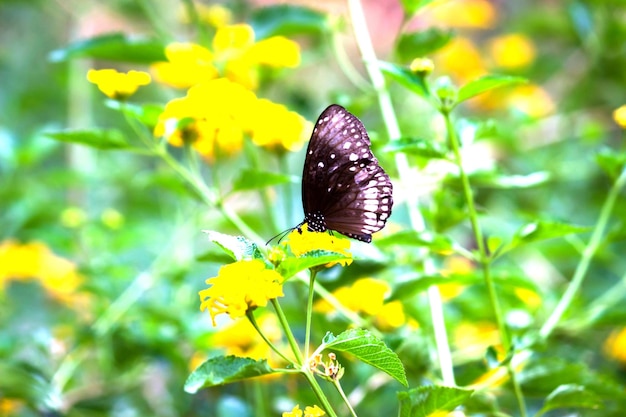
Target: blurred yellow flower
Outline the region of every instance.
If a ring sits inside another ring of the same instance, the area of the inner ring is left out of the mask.
[[[239,320],[229,323],[218,331],[212,338],[213,346],[224,348],[227,355],[232,355],[240,357],[247,357],[259,360],[262,359],[269,359],[271,365],[279,365],[278,361],[272,362],[272,351],[268,344],[265,343],[251,323],[247,320]],[[281,340],[282,334],[277,320],[275,316],[270,314],[265,314],[257,318],[257,323],[263,333],[270,341],[274,343]]]
[[[626,363],[626,327],[613,331],[605,341],[603,347],[604,353],[609,357],[622,363]]]
[[[538,85],[531,84],[527,84],[516,87],[508,96],[507,100],[509,107],[513,108],[533,118],[538,118],[546,116],[554,111],[555,107],[553,100],[547,92]]]
[[[514,289],[515,295],[523,302],[529,307],[533,309],[537,308],[541,305],[542,301],[541,296],[534,291],[526,288],[518,287]]]
[[[449,27],[487,29],[492,27],[496,20],[496,10],[493,4],[487,0],[438,0],[430,3],[429,8],[431,12],[431,21],[437,24]]]
[[[254,127],[252,131],[252,140],[256,145],[268,148],[277,152],[290,151],[296,151],[300,150],[311,131],[312,127],[310,123],[297,113],[289,110],[283,105],[272,102],[266,99],[260,99],[257,103],[256,110],[254,113]]]
[[[498,354],[503,357],[499,359],[504,359],[504,353],[501,349],[500,335],[495,324],[488,322],[471,322],[463,321],[454,329],[453,338],[453,342],[457,349],[462,350],[464,355],[474,358],[479,358],[483,357],[485,352],[488,347],[493,346],[499,349]]]
[[[127,73],[121,73],[113,69],[106,69],[98,70],[90,69],[87,74],[87,78],[89,82],[96,84],[100,91],[110,98],[117,100],[124,100],[136,92],[139,86],[148,85],[151,81],[150,75],[145,72],[132,70]]]
[[[206,23],[211,26],[216,28],[224,26],[228,24],[232,21],[232,14],[231,10],[219,4],[208,5],[198,2],[194,2],[193,5],[200,21]],[[188,13],[188,9],[185,5],[181,4],[181,21],[187,24],[192,23]]]
[[[442,277],[448,277],[454,275],[466,275],[472,272],[475,268],[472,262],[468,259],[464,257],[456,255],[446,257],[441,273]],[[439,288],[442,299],[445,301],[451,300],[461,294],[466,286],[458,283],[447,283],[445,284],[440,284]]]
[[[307,406],[304,411],[300,410],[299,405],[297,405],[289,412],[283,412],[281,417],[319,417],[325,415],[325,412],[315,404],[313,407]]]
[[[176,42],[168,45],[164,51],[168,62],[159,62],[152,65],[151,69],[156,80],[162,83],[179,88],[186,88],[219,77],[218,69],[214,65],[214,56],[212,52],[203,46],[191,43],[180,43]]]
[[[613,120],[622,128],[626,129],[626,105],[623,105],[618,108],[614,110],[612,116],[613,116]]]
[[[122,227],[124,223],[124,218],[123,214],[116,210],[112,208],[106,208],[102,213],[100,217],[101,222],[107,227],[112,230],[116,230]]]
[[[384,304],[377,313],[375,317],[375,322],[378,328],[385,330],[389,330],[401,327],[407,322],[407,320],[403,305],[399,300],[397,300]]]
[[[185,97],[172,100],[168,102],[155,127],[154,134],[158,137],[165,136],[170,144],[177,146],[181,146],[186,143],[191,144],[202,156],[211,161],[220,153],[231,154],[240,151],[243,145],[244,132],[252,130],[253,125],[252,118],[257,100],[255,94],[240,85],[223,78],[196,85],[190,89]]]
[[[489,49],[494,62],[499,67],[509,69],[513,69],[522,68],[532,63],[536,55],[535,47],[531,40],[527,37],[521,34],[509,34],[493,38],[489,43]]]
[[[83,209],[79,207],[68,207],[62,211],[60,220],[62,225],[69,228],[77,228],[85,224],[87,219],[87,215]]]
[[[420,58],[416,58],[410,63],[409,68],[413,73],[420,75],[427,75],[433,72],[434,68],[434,64],[432,60],[428,58],[418,57]]]
[[[309,252],[316,250],[324,250],[339,253],[351,258],[335,262],[331,262],[325,266],[330,267],[338,263],[345,267],[353,262],[349,251],[350,247],[350,241],[345,238],[336,236],[326,232],[321,233],[317,232],[309,232],[305,223],[298,229],[293,230],[287,237],[283,244],[289,247],[292,253],[296,256],[301,256]]]
[[[281,36],[277,36],[255,42],[254,32],[251,26],[244,24],[219,26],[212,42],[212,50],[190,43],[176,43],[169,45],[166,49],[166,55],[168,62],[155,63],[152,68],[156,79],[163,83],[177,87],[184,88],[222,76],[240,84],[249,89],[256,89],[258,85],[258,66],[295,68],[300,62],[300,52],[298,44]]]
[[[64,258],[57,256],[44,244],[40,242],[34,242],[23,244],[8,239],[0,244],[0,290],[2,290],[10,280],[22,280],[33,279],[39,281],[49,294],[60,301],[73,307],[85,301],[84,296],[77,293],[83,279],[79,274],[75,264]]]
[[[435,58],[436,66],[444,72],[449,74],[461,83],[465,83],[484,75],[488,72],[479,51],[470,39],[462,37],[456,37],[437,53]]]
[[[244,316],[249,309],[266,306],[269,300],[282,296],[282,277],[274,269],[267,269],[264,263],[260,260],[243,260],[228,265],[222,266],[219,271],[217,276],[205,280],[210,287],[199,292],[201,304],[200,311],[206,310],[210,313],[213,325],[216,326],[215,317],[220,314],[226,313],[233,319]]]

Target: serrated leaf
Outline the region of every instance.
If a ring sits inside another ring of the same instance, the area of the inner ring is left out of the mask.
[[[449,30],[444,30],[436,28],[429,28],[421,31],[405,33],[401,35],[396,48],[396,51],[401,61],[409,62],[415,58],[426,56],[436,51],[446,45],[453,38],[453,32]]]
[[[412,72],[407,68],[388,62],[382,61],[378,61],[378,64],[381,71],[402,85],[420,96],[428,99],[431,96],[427,86],[422,78]]]
[[[250,169],[244,169],[239,176],[233,183],[233,191],[253,190],[275,185],[288,183],[292,180],[291,176],[283,174],[261,171]]]
[[[306,7],[294,5],[282,4],[255,9],[252,15],[249,23],[254,29],[256,39],[263,39],[278,35],[287,36],[299,34],[319,34],[329,30],[328,18],[326,14],[320,12]]]
[[[576,384],[565,384],[559,386],[548,395],[543,406],[537,415],[539,416],[549,411],[561,408],[573,408],[578,409],[582,408],[589,409],[598,409],[602,407],[603,403],[601,399],[596,393],[589,390],[584,386]]]
[[[189,393],[195,393],[201,389],[209,387],[216,386],[274,373],[275,371],[268,365],[266,360],[262,360],[258,361],[250,358],[245,358],[233,356],[220,356],[209,359],[190,374],[184,386],[184,390]]]
[[[398,381],[405,386],[409,386],[408,385],[404,368],[396,353],[389,349],[384,342],[365,329],[351,329],[342,333],[335,337],[332,333],[327,333],[323,341],[323,348],[329,350],[338,351],[350,353],[363,362],[368,364],[386,373]]]
[[[103,150],[121,149],[129,147],[123,133],[116,129],[79,129],[69,130],[70,129],[56,132],[44,132],[44,135],[59,141],[84,145]]]
[[[145,125],[149,127],[154,127],[157,123],[160,115],[164,109],[164,105],[155,103],[141,104],[135,104],[127,102],[122,102],[114,100],[106,100],[106,106],[112,109],[120,111],[138,120]]]
[[[400,417],[427,417],[436,412],[449,412],[462,405],[471,397],[473,390],[469,390],[457,388],[440,386],[423,386],[404,392],[399,392],[398,396],[400,404]]]
[[[255,243],[241,236],[233,236],[214,231],[205,230],[204,233],[206,233],[210,241],[216,244],[227,254],[236,261],[254,259],[263,259],[263,256]]]
[[[400,152],[411,155],[419,156],[434,159],[436,158],[441,159],[446,159],[448,149],[439,142],[420,138],[410,138],[404,137],[397,140],[392,141],[387,144],[383,150],[385,152]]]
[[[525,78],[506,75],[487,75],[469,82],[460,88],[458,92],[457,99],[458,103],[469,99],[483,93],[494,89],[516,84],[523,83],[527,81]]]
[[[323,250],[314,250],[297,257],[289,257],[287,258],[279,264],[276,270],[285,280],[290,278],[299,272],[308,269],[324,265],[333,262],[338,262],[351,259],[351,257],[340,253]]]
[[[120,33],[115,33],[98,36],[88,39],[75,42],[62,49],[52,51],[49,58],[53,61],[63,61],[78,58],[87,58],[145,64],[166,60],[165,51],[165,44],[160,41],[143,37],[131,36]]]

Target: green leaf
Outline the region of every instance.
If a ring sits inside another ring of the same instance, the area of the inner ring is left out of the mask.
[[[292,177],[288,175],[250,169],[246,169],[241,172],[241,174],[234,182],[233,187],[233,191],[253,190],[275,185],[288,183],[292,181]]]
[[[200,389],[239,381],[264,375],[275,373],[275,371],[268,365],[266,360],[262,360],[258,361],[250,358],[244,358],[233,356],[220,356],[209,359],[190,374],[184,386],[185,391],[192,394],[198,392]]]
[[[391,350],[379,339],[366,329],[350,329],[340,334],[336,337],[330,332],[325,335],[323,342],[323,349],[331,349],[335,351],[347,352],[353,355],[360,360],[386,373],[398,381],[405,386],[409,386],[408,385],[404,368],[396,353]]]
[[[44,135],[59,141],[86,145],[98,149],[105,150],[129,148],[129,146],[123,133],[116,129],[84,129],[68,130],[70,129],[56,132],[44,132]]]
[[[414,15],[418,11],[425,6],[434,1],[435,0],[401,0],[402,5],[406,14],[410,16]]]
[[[127,102],[122,102],[115,100],[106,100],[105,104],[109,108],[123,112],[125,114],[138,120],[145,125],[149,127],[154,127],[157,123],[160,115],[164,109],[164,105],[155,103],[141,104],[135,104]]]
[[[216,244],[227,254],[236,261],[254,259],[264,259],[257,245],[251,241],[242,236],[233,236],[214,231],[206,230],[202,232],[207,234],[210,241]]]
[[[571,234],[585,233],[591,230],[590,227],[552,221],[540,220],[525,225],[518,229],[510,243],[503,246],[499,255],[505,252],[526,244],[562,237]]]
[[[327,15],[318,11],[305,7],[293,5],[282,4],[259,8],[254,10],[249,22],[253,28],[257,39],[263,39],[278,35],[287,36],[301,34],[319,34],[330,30]]]
[[[396,51],[401,61],[409,62],[415,58],[423,57],[432,53],[446,45],[453,38],[453,32],[449,30],[443,30],[436,28],[430,28],[425,30],[417,32],[413,32],[402,34],[398,42]]]
[[[559,386],[549,394],[543,406],[537,415],[539,416],[549,411],[561,408],[574,408],[597,409],[601,408],[603,405],[601,398],[596,393],[589,390],[584,386],[576,384],[565,384]]]
[[[472,395],[473,391],[464,389],[440,386],[423,386],[404,392],[399,392],[398,396],[400,404],[400,417],[427,417],[433,413],[438,412],[448,412],[452,411],[457,407],[464,404]]]
[[[33,407],[43,409],[46,405],[46,400],[48,400],[54,395],[54,391],[50,382],[46,376],[32,365],[16,362],[4,361],[0,363],[0,375],[3,375],[0,379],[0,398],[19,398]]]
[[[88,58],[105,60],[110,61],[120,61],[132,63],[146,64],[166,60],[165,51],[165,44],[158,40],[132,36],[120,33],[115,33],[98,36],[88,39],[75,42],[63,49],[53,51],[50,55],[50,59],[55,62],[78,58]]]
[[[393,63],[382,61],[378,61],[380,70],[408,89],[420,96],[428,99],[431,96],[427,86],[422,78],[412,72],[407,68]]]
[[[278,265],[277,270],[285,280],[295,275],[300,271],[328,264],[328,263],[351,259],[351,257],[340,253],[323,250],[314,250],[297,257],[293,256],[287,258]]]
[[[526,82],[526,78],[506,75],[486,75],[470,82],[460,88],[458,92],[457,99],[458,103],[469,99],[485,92],[502,87]]]
[[[618,152],[612,149],[604,148],[596,156],[596,161],[601,168],[613,179],[617,178],[626,167],[626,152]]]
[[[506,175],[492,172],[486,173],[478,173],[471,175],[472,184],[479,187],[488,187],[500,189],[522,189],[536,187],[544,184],[550,180],[550,173],[545,171],[540,171],[524,175]]]
[[[412,138],[404,137],[397,140],[392,141],[387,144],[383,150],[387,152],[401,152],[407,154],[433,159],[446,159],[448,149],[442,144],[436,141],[418,138]]]
[[[399,232],[377,239],[376,244],[381,247],[386,247],[395,245],[404,246],[428,247],[435,252],[442,252],[452,250],[454,245],[453,241],[447,236],[438,234],[434,234],[430,232],[417,232],[413,230],[404,230]]]

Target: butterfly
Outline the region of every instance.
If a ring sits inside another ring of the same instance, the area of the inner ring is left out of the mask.
[[[298,228],[306,223],[308,230],[316,232],[335,231],[347,236],[367,243],[371,242],[373,233],[382,229],[391,214],[393,202],[392,192],[393,187],[389,177],[379,164],[370,147],[371,143],[365,127],[359,119],[341,106],[332,104],[322,112],[316,123],[306,151],[302,180],[302,200],[305,218]]]

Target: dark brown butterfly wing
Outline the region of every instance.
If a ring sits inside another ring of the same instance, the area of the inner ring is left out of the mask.
[[[302,184],[302,196],[305,218],[309,230],[319,232],[333,230],[352,238],[371,243],[371,234],[382,229],[391,213],[393,201],[392,194],[392,185],[389,177],[378,163],[370,148],[371,142],[361,121],[339,105],[331,105],[321,114],[316,123],[308,146],[304,166]]]

